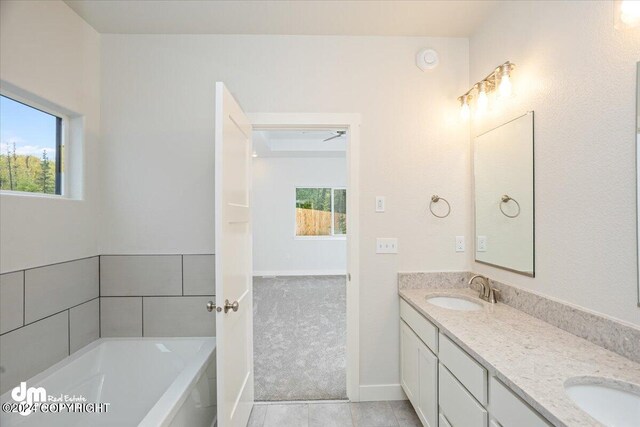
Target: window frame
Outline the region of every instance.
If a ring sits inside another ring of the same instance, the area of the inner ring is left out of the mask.
[[[33,192],[14,190],[8,190],[0,189],[0,195],[7,195],[25,197],[32,197],[62,199],[68,198],[69,190],[65,172],[68,168],[68,148],[70,121],[69,115],[64,113],[59,110],[45,106],[41,103],[3,88],[0,91],[0,95],[13,101],[55,117],[57,122],[56,125],[56,156],[55,160],[56,164],[55,177],[55,193],[51,194],[39,192]]]
[[[334,213],[334,190],[347,190],[347,186],[333,186],[329,185],[325,186],[317,185],[296,185],[294,188],[293,207],[294,205],[293,236],[294,240],[347,240],[347,234],[335,234]],[[315,236],[309,235],[297,235],[297,222],[295,212],[297,201],[297,190],[302,188],[309,189],[330,189],[331,193],[331,235],[319,235]],[[347,232],[348,234],[348,227]]]

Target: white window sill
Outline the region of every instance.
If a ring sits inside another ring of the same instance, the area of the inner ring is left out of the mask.
[[[346,235],[342,235],[338,236],[294,236],[293,240],[308,240],[312,241],[325,240],[346,240]]]
[[[17,191],[5,190],[0,190],[0,196],[5,197],[31,198],[44,199],[56,200],[77,201],[81,201],[81,199],[77,199],[68,197],[64,195],[38,193],[36,193]]]

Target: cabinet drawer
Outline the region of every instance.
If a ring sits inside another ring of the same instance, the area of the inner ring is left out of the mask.
[[[487,412],[455,378],[441,363],[439,366],[439,404],[441,412],[453,427],[487,427]]]
[[[535,410],[531,408],[502,383],[494,377],[491,377],[489,385],[489,398],[491,415],[504,427],[549,427],[549,425]]]
[[[486,406],[487,404],[487,373],[486,369],[448,338],[440,333],[439,346],[439,359],[448,369],[466,388],[479,402]]]
[[[438,328],[426,319],[417,311],[401,298],[400,300],[400,316],[413,330],[418,336],[434,353],[438,353]]]

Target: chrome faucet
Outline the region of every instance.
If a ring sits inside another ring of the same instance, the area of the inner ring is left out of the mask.
[[[476,278],[481,280],[477,282],[481,285],[480,293],[479,294],[479,298],[483,300],[493,304],[497,302],[496,294],[500,292],[496,289],[491,287],[488,278],[482,275],[477,274],[471,277],[472,278],[468,281],[468,285],[471,286]]]

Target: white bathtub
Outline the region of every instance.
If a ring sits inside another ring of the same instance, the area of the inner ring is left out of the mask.
[[[3,427],[16,426],[142,426],[146,427],[167,426],[209,427],[215,424],[216,412],[215,338],[102,338],[92,343],[43,372],[26,381],[26,387],[44,387],[47,396],[84,396],[87,403],[109,403],[107,413],[52,413],[34,412],[26,416],[1,412],[0,423]],[[14,402],[9,391],[0,397],[1,403]]]

